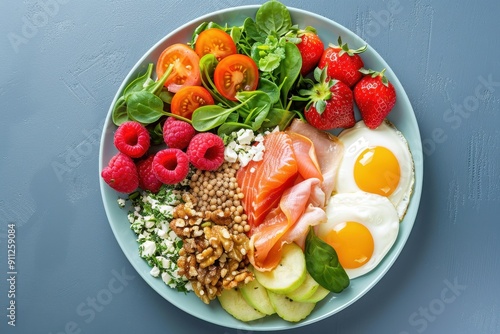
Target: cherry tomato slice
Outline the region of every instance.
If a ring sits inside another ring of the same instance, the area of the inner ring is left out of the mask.
[[[178,43],[166,48],[161,54],[158,60],[156,68],[157,77],[159,78],[163,75],[170,64],[174,65],[172,72],[166,80],[165,85],[170,92],[176,93],[181,88],[185,86],[190,86],[201,85],[201,79],[199,67],[199,57],[190,47],[184,44]]]
[[[214,73],[214,83],[219,93],[226,98],[233,101],[237,101],[235,96],[238,91],[252,91],[256,89],[258,85],[259,75],[258,68],[253,59],[245,55],[239,54],[234,54],[222,59],[216,67]]]
[[[200,33],[196,41],[195,46],[195,51],[200,58],[209,53],[214,54],[214,55],[218,61],[230,55],[237,53],[236,45],[230,35],[224,31],[220,29],[216,28],[210,28]]]
[[[201,86],[187,86],[180,89],[173,97],[171,103],[171,113],[181,116],[185,118],[191,119],[192,113],[199,107],[205,105],[214,105],[214,100],[208,90]]]

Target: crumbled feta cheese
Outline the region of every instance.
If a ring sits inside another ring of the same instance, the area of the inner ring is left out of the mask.
[[[117,203],[118,201],[118,205],[122,208],[125,207],[126,202],[125,199],[121,198],[118,198]]]
[[[130,228],[135,232],[139,246],[139,254],[148,264],[151,267],[150,274],[155,277],[162,277],[166,285],[179,291],[188,291],[186,287],[187,279],[176,274],[178,270],[177,261],[179,255],[179,251],[182,247],[182,241],[170,228],[170,223],[175,206],[179,203],[181,196],[180,192],[174,188],[163,187],[158,193],[154,194],[145,191],[133,199],[129,198],[131,205],[129,208],[128,219],[130,223]]]
[[[238,155],[234,150],[232,147],[227,146],[225,149],[224,153],[224,157],[226,161],[233,163],[237,161],[238,157]],[[233,141],[232,143],[234,143]]]
[[[158,277],[160,273],[160,269],[156,266],[155,266],[150,270],[150,274],[154,277]]]
[[[250,145],[254,139],[256,137],[251,129],[241,129],[237,132],[238,138],[237,136],[237,141],[242,145]]]
[[[224,153],[225,160],[232,163],[238,161],[242,167],[246,166],[251,161],[258,161],[262,160],[265,148],[263,143],[264,137],[262,134],[255,135],[251,129],[241,129],[236,132],[231,134],[229,137],[231,139],[226,145]]]
[[[156,251],[156,246],[155,242],[150,240],[146,240],[141,246],[141,256],[144,257],[148,257],[153,255]]]

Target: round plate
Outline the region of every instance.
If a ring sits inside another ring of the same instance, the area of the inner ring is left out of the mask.
[[[222,309],[216,300],[207,306],[192,293],[186,295],[170,288],[159,278],[154,278],[149,274],[150,268],[144,260],[139,256],[136,235],[131,231],[126,212],[117,205],[118,194],[113,190],[100,178],[100,186],[104,206],[112,230],[121,248],[132,265],[147,283],[164,298],[180,309],[200,319],[219,325],[244,330],[282,330],[307,325],[328,317],[342,310],[357,300],[371,289],[384,275],[392,265],[400,253],[408,238],[415,220],[420,200],[423,175],[422,146],[417,122],[410,102],[401,84],[389,66],[373,48],[369,47],[362,55],[366,67],[379,70],[386,68],[386,75],[395,87],[398,97],[397,102],[389,118],[404,135],[408,141],[415,163],[415,181],[413,195],[406,215],[400,226],[398,238],[390,251],[376,269],[361,277],[352,280],[350,287],[334,297],[330,296],[317,304],[313,312],[304,320],[298,323],[289,323],[274,315],[249,323],[238,321]],[[134,66],[121,85],[111,105],[103,130],[100,148],[99,171],[105,166],[117,151],[113,144],[113,135],[116,128],[111,119],[111,113],[113,105],[129,82],[146,71],[147,65],[151,62],[155,63],[161,52],[169,45],[179,42],[188,43],[195,28],[204,21],[213,21],[222,25],[241,25],[248,16],[254,18],[259,5],[230,8],[215,12],[201,17],[188,23],[169,34],[150,49]],[[353,48],[359,48],[367,43],[346,28],[322,16],[299,9],[289,8],[292,18],[292,22],[302,28],[309,26],[315,27],[320,37],[325,43],[336,42],[339,36]]]

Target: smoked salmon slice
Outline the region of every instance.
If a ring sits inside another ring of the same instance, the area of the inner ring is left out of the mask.
[[[298,170],[298,166],[293,149],[292,140],[290,136],[283,132],[275,132],[267,135],[264,140],[265,151],[264,154],[265,158],[260,161],[252,161],[238,171],[237,176],[237,182],[244,196],[243,201],[243,205],[248,216],[248,222],[252,229],[260,224],[267,214],[274,208],[278,206],[283,191],[293,185],[297,176]]]
[[[280,200],[279,206],[271,211],[262,224],[255,228],[250,240],[251,251],[249,255],[250,262],[258,270],[263,271],[270,270],[278,264],[281,258],[281,252],[282,246],[286,243],[297,242],[299,245],[304,242],[302,236],[306,234],[309,226],[320,224],[326,221],[326,212],[320,207],[324,202],[324,194],[320,187],[321,183],[319,179],[315,178],[309,178],[298,183],[284,192]]]

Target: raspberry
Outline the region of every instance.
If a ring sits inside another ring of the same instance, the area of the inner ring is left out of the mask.
[[[142,156],[146,153],[150,146],[150,136],[148,130],[141,124],[137,122],[133,121],[128,121],[121,124],[116,131],[114,135],[114,144],[119,151],[127,155],[132,158],[138,158]]]
[[[224,161],[224,151],[225,149],[223,141],[220,137],[212,133],[199,133],[193,137],[188,147],[187,152],[190,162],[198,169],[212,171],[218,169]]]
[[[178,120],[170,116],[165,122],[163,128],[163,137],[166,144],[171,148],[175,148],[183,150],[188,147],[189,143],[193,137],[196,133],[196,132],[192,125],[186,122]]]
[[[139,184],[139,179],[135,163],[130,157],[120,152],[113,156],[106,167],[102,169],[101,175],[105,182],[112,188],[119,192],[126,193],[130,193],[136,190]]]
[[[189,160],[187,155],[182,150],[174,148],[170,148],[159,151],[155,154],[152,165],[153,172],[160,181],[166,184],[175,184],[180,182],[185,179],[189,171]]]
[[[152,164],[154,159],[154,155],[152,154],[146,158],[139,161],[136,164],[139,180],[139,186],[141,189],[150,191],[153,193],[157,193],[160,189],[163,183],[157,178],[153,171]]]

